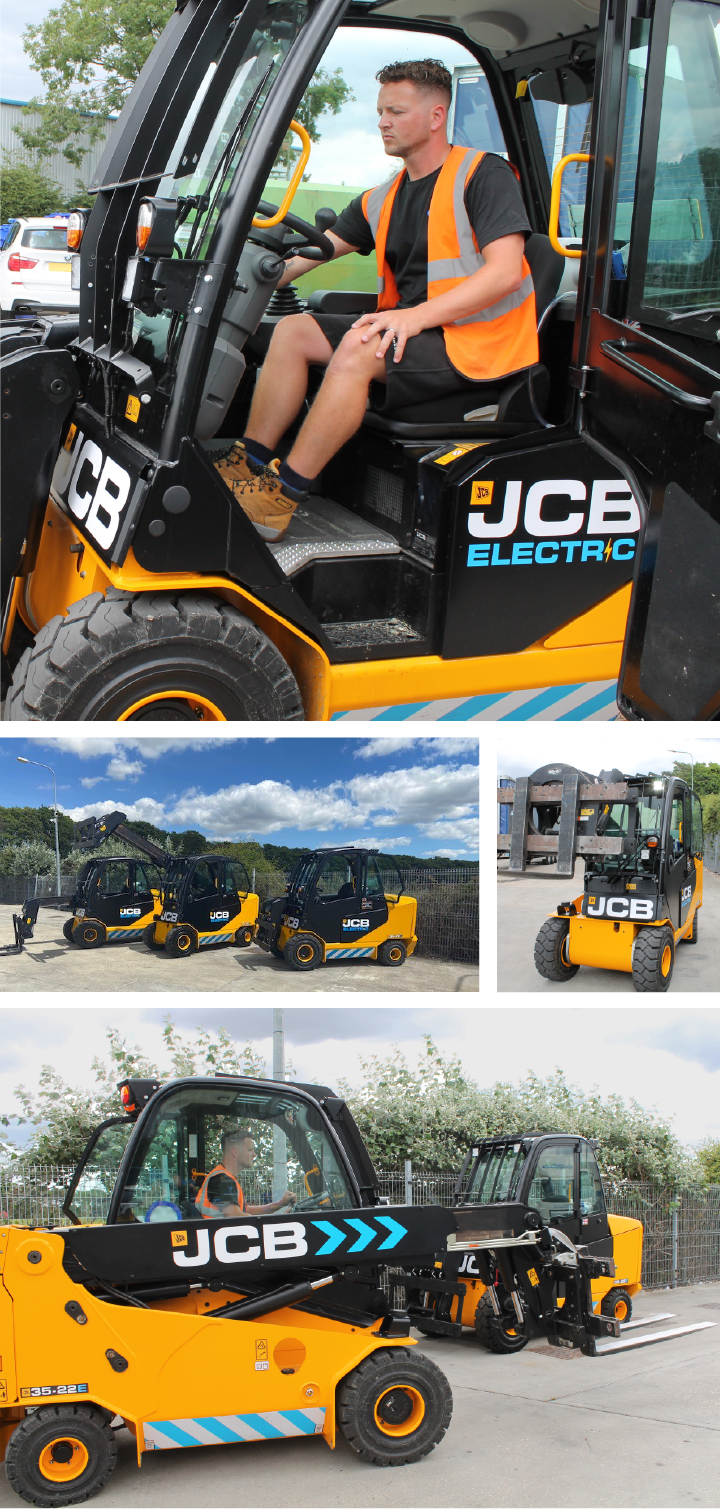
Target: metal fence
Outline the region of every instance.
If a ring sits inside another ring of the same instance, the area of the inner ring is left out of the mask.
[[[642,1283],[648,1289],[720,1280],[720,1184],[682,1193],[654,1183],[628,1182],[619,1187],[604,1185],[608,1209],[614,1214],[640,1219],[644,1228]],[[0,1221],[14,1225],[67,1226],[61,1207],[73,1171],[70,1167],[16,1163],[0,1167]],[[455,1172],[418,1171],[408,1163],[403,1170],[380,1172],[380,1193],[394,1204],[451,1205],[456,1179]],[[73,1206],[85,1224],[100,1224],[106,1220],[116,1171],[89,1166],[80,1182]],[[148,1201],[168,1197],[159,1172],[156,1185],[146,1191]],[[248,1192],[248,1198],[259,1202],[269,1195],[257,1180],[257,1189]]]
[[[706,837],[704,841],[704,852],[703,856],[705,866],[710,870],[716,873],[720,873],[720,834],[713,837]]]
[[[45,897],[58,894],[54,868],[51,874],[25,877],[0,876],[0,904],[22,905],[24,901],[39,897]],[[76,883],[74,876],[61,876],[61,895],[69,897],[74,894]]]

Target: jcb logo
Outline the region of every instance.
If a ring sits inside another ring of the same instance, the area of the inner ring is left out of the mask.
[[[210,920],[229,920],[229,911],[210,911]]]
[[[474,1277],[479,1277],[479,1274],[475,1257],[473,1253],[469,1253],[465,1255],[458,1271],[459,1274],[464,1273]]]
[[[305,1225],[299,1222],[287,1222],[282,1224],[264,1223],[262,1227],[262,1249],[258,1227],[247,1224],[221,1227],[213,1232],[214,1256],[220,1263],[232,1265],[258,1261],[263,1255],[266,1260],[304,1257],[308,1250]],[[173,1251],[173,1263],[182,1269],[202,1267],[210,1261],[210,1231],[201,1227],[193,1230],[197,1240],[197,1252]]]
[[[348,918],[342,920],[342,927],[343,931],[353,931],[368,930],[370,926],[370,918]]]
[[[633,559],[636,546],[634,537],[641,525],[640,511],[628,484],[621,479],[597,480],[592,483],[589,500],[587,485],[578,479],[548,479],[531,484],[523,501],[523,481],[508,480],[505,484],[502,517],[489,523],[481,511],[491,506],[494,482],[480,481],[472,483],[471,500],[474,509],[468,516],[468,532],[473,539],[496,543],[468,546],[468,565],[515,565],[623,561]],[[499,543],[516,534],[520,528],[532,538],[502,548]],[[554,518],[546,517],[551,510]]]
[[[689,884],[682,888],[681,895],[681,907],[684,907],[689,904],[692,896],[692,884]]]
[[[130,918],[131,917],[138,917],[142,915],[142,909],[138,907],[139,908],[120,908],[120,917]]]
[[[110,457],[105,457],[97,444],[90,439],[84,440],[83,431],[76,431],[69,455],[61,453],[53,480],[54,486],[64,493],[70,473],[69,490],[67,496],[68,505],[75,518],[84,523],[85,530],[104,549],[108,549],[115,539],[120,525],[121,515],[129,497],[131,481],[129,473]]]
[[[586,912],[587,917],[604,917],[614,920],[652,921],[654,916],[655,903],[652,898],[647,899],[623,897],[588,896]]]

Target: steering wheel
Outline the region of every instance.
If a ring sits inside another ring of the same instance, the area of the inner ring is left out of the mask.
[[[328,208],[317,210],[316,221],[320,221],[320,225],[313,225],[288,212],[273,230],[280,230],[281,226],[285,226],[302,236],[305,244],[321,252],[322,256],[311,258],[319,262],[332,260],[336,251],[333,244],[323,232],[323,228],[328,229],[334,224],[337,218],[336,213]],[[277,213],[277,206],[262,200],[257,205],[257,212],[269,218]],[[290,244],[283,255],[290,253],[294,255],[303,249],[302,244]]]
[[[323,1204],[327,1202],[328,1198],[327,1191],[322,1192],[305,1199],[297,1201],[294,1207],[295,1210],[307,1210],[319,1208]]]

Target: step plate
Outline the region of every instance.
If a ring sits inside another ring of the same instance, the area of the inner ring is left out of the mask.
[[[400,546],[394,537],[329,499],[312,495],[307,502],[299,505],[282,540],[268,546],[286,576],[292,576],[314,560],[400,554]]]

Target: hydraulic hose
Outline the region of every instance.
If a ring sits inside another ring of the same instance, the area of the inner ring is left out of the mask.
[[[341,1272],[313,1281],[307,1281],[294,1285],[286,1286],[255,1298],[238,1302],[218,1309],[205,1312],[207,1318],[254,1319],[284,1307],[295,1304],[309,1297],[315,1290],[332,1284],[345,1275]]]

